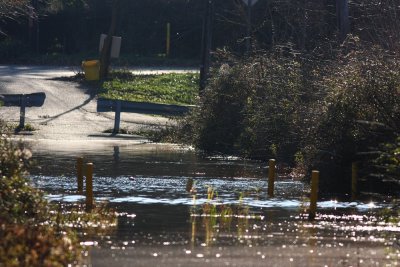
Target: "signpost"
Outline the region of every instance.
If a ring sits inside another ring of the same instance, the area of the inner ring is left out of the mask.
[[[44,103],[46,97],[45,93],[41,92],[40,93],[24,94],[6,94],[0,95],[0,102],[5,106],[19,106],[20,108],[20,122],[18,128],[22,130],[25,126],[24,127],[25,121],[25,111],[26,107],[41,107]]]
[[[110,52],[111,58],[118,58],[120,54],[120,50],[121,46],[122,38],[117,36],[112,36],[111,53]],[[103,48],[104,44],[104,43],[107,36],[106,34],[101,34],[100,37],[99,50],[100,54]]]

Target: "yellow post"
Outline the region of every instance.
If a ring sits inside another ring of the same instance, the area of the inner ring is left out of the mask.
[[[77,178],[77,186],[78,192],[79,194],[83,194],[83,158],[78,156],[76,164]]]
[[[352,196],[352,200],[355,200],[357,197],[357,190],[358,172],[358,164],[357,162],[353,162],[352,165],[352,192],[351,190]]]
[[[168,57],[170,53],[170,44],[171,34],[171,30],[170,23],[167,23],[167,27],[166,40],[166,56]]]
[[[268,196],[270,197],[274,197],[274,183],[276,171],[276,163],[275,159],[270,159],[269,162],[268,180]]]
[[[312,220],[314,219],[316,215],[317,205],[318,194],[319,176],[319,171],[314,170],[312,171],[311,186],[310,202],[309,215],[309,219]]]
[[[87,163],[86,166],[86,209],[89,213],[92,210],[93,206],[93,163]]]

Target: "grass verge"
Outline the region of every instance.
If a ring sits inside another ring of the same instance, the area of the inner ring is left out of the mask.
[[[195,104],[198,93],[199,75],[198,73],[174,73],[154,75],[133,75],[132,73],[125,71],[115,71],[110,76],[110,80],[106,81],[101,84],[101,90],[99,96],[110,99],[115,99],[142,102],[146,102],[166,104],[189,105]]]

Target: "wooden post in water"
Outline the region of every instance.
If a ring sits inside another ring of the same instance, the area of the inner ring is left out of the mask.
[[[317,205],[318,195],[319,175],[319,171],[314,170],[312,171],[311,186],[310,202],[309,213],[309,219],[312,220],[314,219],[316,215]]]
[[[78,156],[76,164],[77,178],[77,189],[79,194],[83,194],[83,158]]]
[[[193,187],[193,180],[192,178],[188,178],[186,186],[186,190],[187,192],[191,192]]]
[[[92,210],[93,206],[93,163],[87,163],[86,166],[86,211],[89,212]]]
[[[276,169],[275,170],[276,163],[275,159],[270,159],[269,162],[268,179],[268,196],[270,197],[274,197],[274,183],[275,179]]]
[[[358,173],[358,162],[353,162],[352,165],[352,184],[351,195],[351,199],[354,200],[357,198],[357,194],[358,188],[357,190]]]

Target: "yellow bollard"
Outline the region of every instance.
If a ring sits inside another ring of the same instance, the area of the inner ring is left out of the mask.
[[[319,175],[319,171],[314,170],[312,171],[311,186],[310,202],[309,215],[309,219],[312,220],[314,219],[316,215],[317,205],[318,195]]]
[[[358,164],[357,162],[353,162],[352,165],[352,190],[351,188],[352,197],[351,195],[352,200],[355,200],[357,197],[357,190],[358,172]]]
[[[93,163],[87,163],[86,166],[86,209],[89,213],[92,210],[93,206]]]
[[[76,164],[77,178],[77,189],[79,194],[83,194],[83,158],[78,156]]]
[[[274,197],[274,184],[276,172],[276,163],[275,159],[270,159],[269,162],[268,179],[268,196],[270,197]]]
[[[167,27],[166,40],[166,56],[169,57],[170,51],[170,44],[171,34],[171,30],[170,23],[167,23]]]

